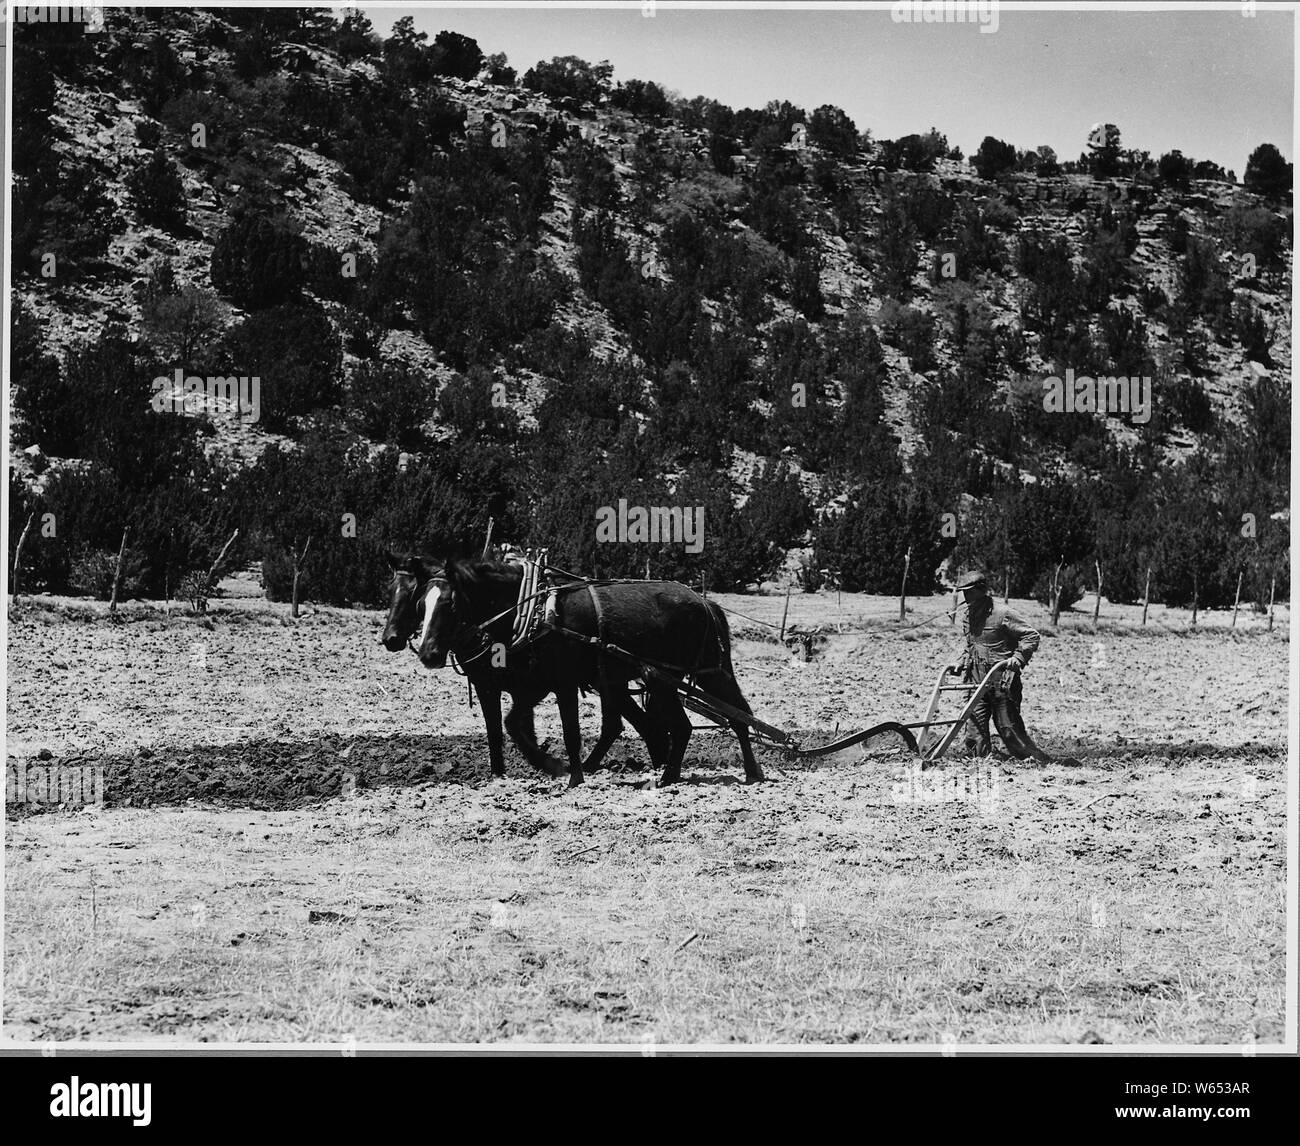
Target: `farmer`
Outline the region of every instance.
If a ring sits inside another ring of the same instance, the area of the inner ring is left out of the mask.
[[[1021,672],[1039,646],[1040,634],[1011,609],[996,604],[989,591],[986,575],[977,568],[962,574],[954,589],[964,594],[965,612],[963,622],[964,650],[948,670],[978,684],[993,667],[1002,668],[1004,677],[995,687],[1006,690],[1010,717],[1016,730],[1024,736],[1025,730],[1020,712],[1022,696]],[[991,752],[989,727],[993,698],[992,689],[980,699],[972,710],[966,744],[975,756],[988,756]]]

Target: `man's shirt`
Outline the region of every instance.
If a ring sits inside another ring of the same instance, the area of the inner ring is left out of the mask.
[[[1040,643],[1040,634],[1011,609],[991,601],[972,615],[972,606],[967,606],[963,612],[963,634],[966,645],[966,654],[975,664],[988,666],[1016,654],[1023,665],[1027,664]]]

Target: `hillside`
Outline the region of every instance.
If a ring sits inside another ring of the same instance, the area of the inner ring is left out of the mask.
[[[55,512],[61,529],[23,553],[32,584],[95,591],[124,528],[132,527],[136,585],[156,591],[207,565],[231,529],[240,528],[239,558],[262,560],[271,593],[283,593],[291,556],[313,537],[312,591],[327,600],[375,600],[387,545],[445,550],[480,540],[491,516],[499,539],[549,546],[562,563],[605,574],[674,576],[731,589],[785,574],[853,589],[888,590],[912,549],[914,587],[929,589],[946,562],[979,560],[1006,570],[1016,592],[1029,595],[1062,563],[1069,597],[1099,561],[1118,599],[1133,599],[1151,565],[1159,600],[1220,604],[1243,571],[1251,601],[1285,573],[1289,477],[1291,201],[1262,158],[1240,183],[1193,159],[1121,150],[1117,131],[1071,163],[988,139],[972,161],[931,133],[878,142],[835,107],[731,109],[569,58],[516,70],[453,32],[429,42],[401,24],[382,41],[356,16],[339,23],[320,10],[112,11],[102,36],[38,24],[15,27],[14,302],[11,550],[29,512]],[[711,541],[701,556],[667,544],[594,542],[593,512],[619,502],[705,506]],[[1048,412],[1042,380],[1070,376],[1150,378],[1147,415]],[[257,420],[223,411],[157,412],[156,377],[258,377]]]

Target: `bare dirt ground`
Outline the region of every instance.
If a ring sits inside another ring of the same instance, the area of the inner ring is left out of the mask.
[[[759,749],[773,783],[746,787],[732,739],[704,732],[692,739],[682,786],[653,790],[643,746],[626,737],[582,790],[539,776],[509,749],[506,782],[489,781],[482,723],[459,678],[378,647],[379,613],[321,609],[293,622],[282,606],[222,601],[209,621],[129,604],[116,624],[97,606],[32,601],[11,616],[8,655],[8,765],[102,766],[104,807],[75,810],[9,806],[6,827],[4,1036],[17,1040],[393,1043],[483,1041],[638,1043],[1271,1044],[1283,1038],[1287,617],[1268,635],[1261,617],[1243,615],[1235,631],[1216,613],[1190,633],[1185,615],[1105,608],[1099,633],[1087,617],[1067,616],[1025,673],[1026,721],[1042,747],[1077,763],[977,765],[955,756],[922,776],[891,743],[802,763]],[[902,631],[893,601],[830,595],[793,598],[790,621],[830,630],[817,658],[805,665],[767,638],[765,626],[735,617],[737,673],[756,714],[813,744],[884,719],[916,719],[955,640],[947,621]],[[759,621],[780,623],[781,598],[722,598]],[[915,602],[909,625],[949,607],[938,597]],[[539,710],[539,731],[561,742],[551,703]],[[595,707],[584,701],[584,729],[595,735]]]

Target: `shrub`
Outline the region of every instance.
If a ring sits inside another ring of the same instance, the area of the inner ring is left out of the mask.
[[[606,61],[593,65],[575,56],[553,57],[550,61],[540,61],[525,73],[522,80],[524,86],[554,99],[566,97],[585,102],[595,102],[608,87],[613,71],[612,66]]]
[[[237,216],[219,235],[214,245],[211,260],[211,278],[217,290],[241,308],[256,310],[284,303],[294,296],[304,281],[307,255],[307,243],[284,224],[274,222],[258,213],[248,211]]]
[[[1247,357],[1266,366],[1273,366],[1270,351],[1276,337],[1276,332],[1267,322],[1262,314],[1246,299],[1241,299],[1235,308],[1237,337]]]
[[[1192,378],[1176,377],[1165,386],[1159,398],[1174,419],[1189,431],[1196,433],[1204,433],[1213,429],[1215,421],[1212,403],[1203,386]]]
[[[136,121],[134,127],[137,138],[142,146],[151,151],[157,149],[161,143],[161,128],[156,120],[144,118]]]
[[[429,444],[423,428],[433,413],[434,403],[432,382],[401,364],[382,362],[361,362],[349,383],[350,406],[355,410],[358,429],[374,441],[395,444],[405,450],[424,450]]]
[[[1091,587],[1086,581],[1083,572],[1074,566],[1067,566],[1061,569],[1057,583],[1060,589],[1059,603],[1061,611],[1072,609]],[[1035,599],[1049,609],[1052,605],[1052,584],[1056,572],[1055,567],[1041,571],[1034,583],[1032,594]]]
[[[469,80],[477,76],[484,63],[484,54],[475,40],[462,34],[444,30],[436,35],[430,52],[434,74]]]
[[[917,373],[924,373],[934,368],[937,363],[934,353],[935,322],[933,315],[908,306],[901,306],[888,298],[881,306],[878,316],[878,322],[886,339],[908,357],[912,370]]]
[[[815,109],[808,124],[808,135],[809,141],[833,155],[843,159],[853,156],[858,150],[859,134],[853,120],[839,108],[832,105],[822,105]]]
[[[896,140],[882,140],[878,147],[878,159],[887,170],[903,169],[919,173],[931,171],[937,160],[946,156],[948,149],[946,137],[932,127],[928,133],[907,135]]]
[[[609,101],[610,105],[621,109],[632,115],[642,118],[655,120],[667,117],[671,111],[671,106],[663,89],[658,85],[652,82],[631,79],[616,86],[610,94]]]
[[[1282,197],[1290,194],[1293,182],[1293,165],[1285,159],[1274,145],[1265,142],[1255,149],[1249,158],[1243,179],[1246,187],[1266,197]]]
[[[117,566],[117,551],[82,547],[72,561],[70,579],[71,587],[78,592],[103,600],[110,599]],[[123,555],[122,572],[118,596],[122,600],[140,596],[144,582],[142,557],[129,547]]]
[[[261,419],[269,429],[286,430],[289,418],[336,402],[340,394],[342,355],[341,340],[323,311],[315,304],[286,304],[250,315],[226,337],[221,357],[226,373],[260,378]]]
[[[981,179],[991,180],[1003,172],[1014,169],[1017,159],[1015,146],[990,136],[985,136],[977,152],[972,156],[971,161]]]
[[[162,149],[158,148],[148,162],[127,177],[127,187],[142,218],[168,231],[178,230],[184,226],[186,219],[186,198],[179,170]]]
[[[1193,170],[1193,163],[1177,149],[1162,155],[1158,161],[1157,168],[1160,180],[1171,188],[1182,190],[1188,189]]]

